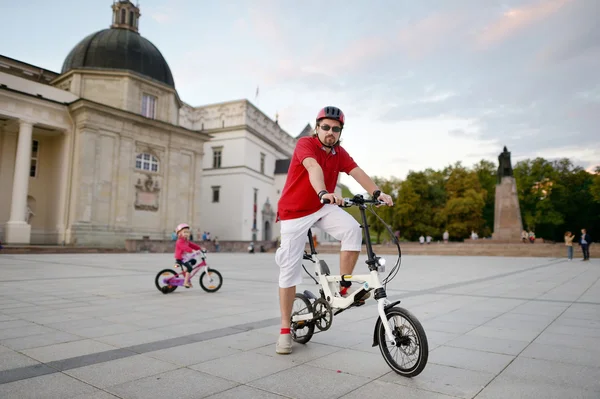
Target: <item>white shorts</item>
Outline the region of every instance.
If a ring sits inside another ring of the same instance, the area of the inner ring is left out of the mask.
[[[276,262],[280,268],[279,281],[279,287],[284,288],[292,287],[302,283],[302,259],[308,238],[307,234],[309,229],[314,226],[326,232],[341,242],[341,251],[361,251],[362,237],[362,230],[358,222],[348,213],[336,205],[325,204],[321,209],[313,214],[300,218],[280,221],[281,225],[281,242],[275,256]]]

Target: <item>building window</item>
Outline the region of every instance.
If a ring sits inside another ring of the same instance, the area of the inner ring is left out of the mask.
[[[126,22],[126,11],[125,9],[121,9],[121,24],[125,24]]]
[[[30,177],[37,177],[38,155],[39,145],[39,141],[37,140],[33,140],[32,143],[31,161],[30,164]]]
[[[261,153],[260,156],[260,173],[263,174],[265,173],[265,161],[266,155],[263,153]]]
[[[212,201],[213,203],[217,203],[219,202],[220,192],[220,186],[213,186],[212,189]]]
[[[155,156],[148,153],[143,153],[136,156],[136,169],[145,171],[158,172],[159,168],[159,161]]]
[[[222,160],[222,147],[218,147],[220,148],[213,148],[213,168],[221,168]]]
[[[135,12],[131,11],[129,13],[129,25],[132,27],[134,27],[134,13]]]
[[[157,97],[147,94],[143,94],[142,101],[142,115],[148,118],[154,119],[155,118],[156,108]]]

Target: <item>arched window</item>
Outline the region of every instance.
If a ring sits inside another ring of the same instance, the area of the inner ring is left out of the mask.
[[[121,8],[121,24],[125,24],[126,22],[127,15],[127,11],[123,8],[122,10]]]
[[[159,161],[154,155],[147,153],[142,153],[138,155],[137,154],[135,168],[139,170],[149,171],[154,172],[159,172]]]
[[[131,11],[129,13],[129,25],[133,27],[134,27],[134,13],[135,12]]]

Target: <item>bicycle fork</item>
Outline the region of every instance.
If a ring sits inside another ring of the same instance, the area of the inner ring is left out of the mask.
[[[385,297],[377,300],[377,304],[378,312],[380,319],[381,324],[382,322],[387,337],[391,342],[394,347],[396,345],[396,341],[389,323],[385,312],[386,306],[392,304]],[[376,330],[374,334],[377,334]]]

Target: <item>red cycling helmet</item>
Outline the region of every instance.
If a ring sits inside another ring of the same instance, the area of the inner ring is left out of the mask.
[[[339,121],[343,128],[345,121],[345,117],[343,112],[339,108],[332,106],[327,106],[320,110],[317,116],[316,121],[317,125],[320,120],[325,119],[331,119]]]

